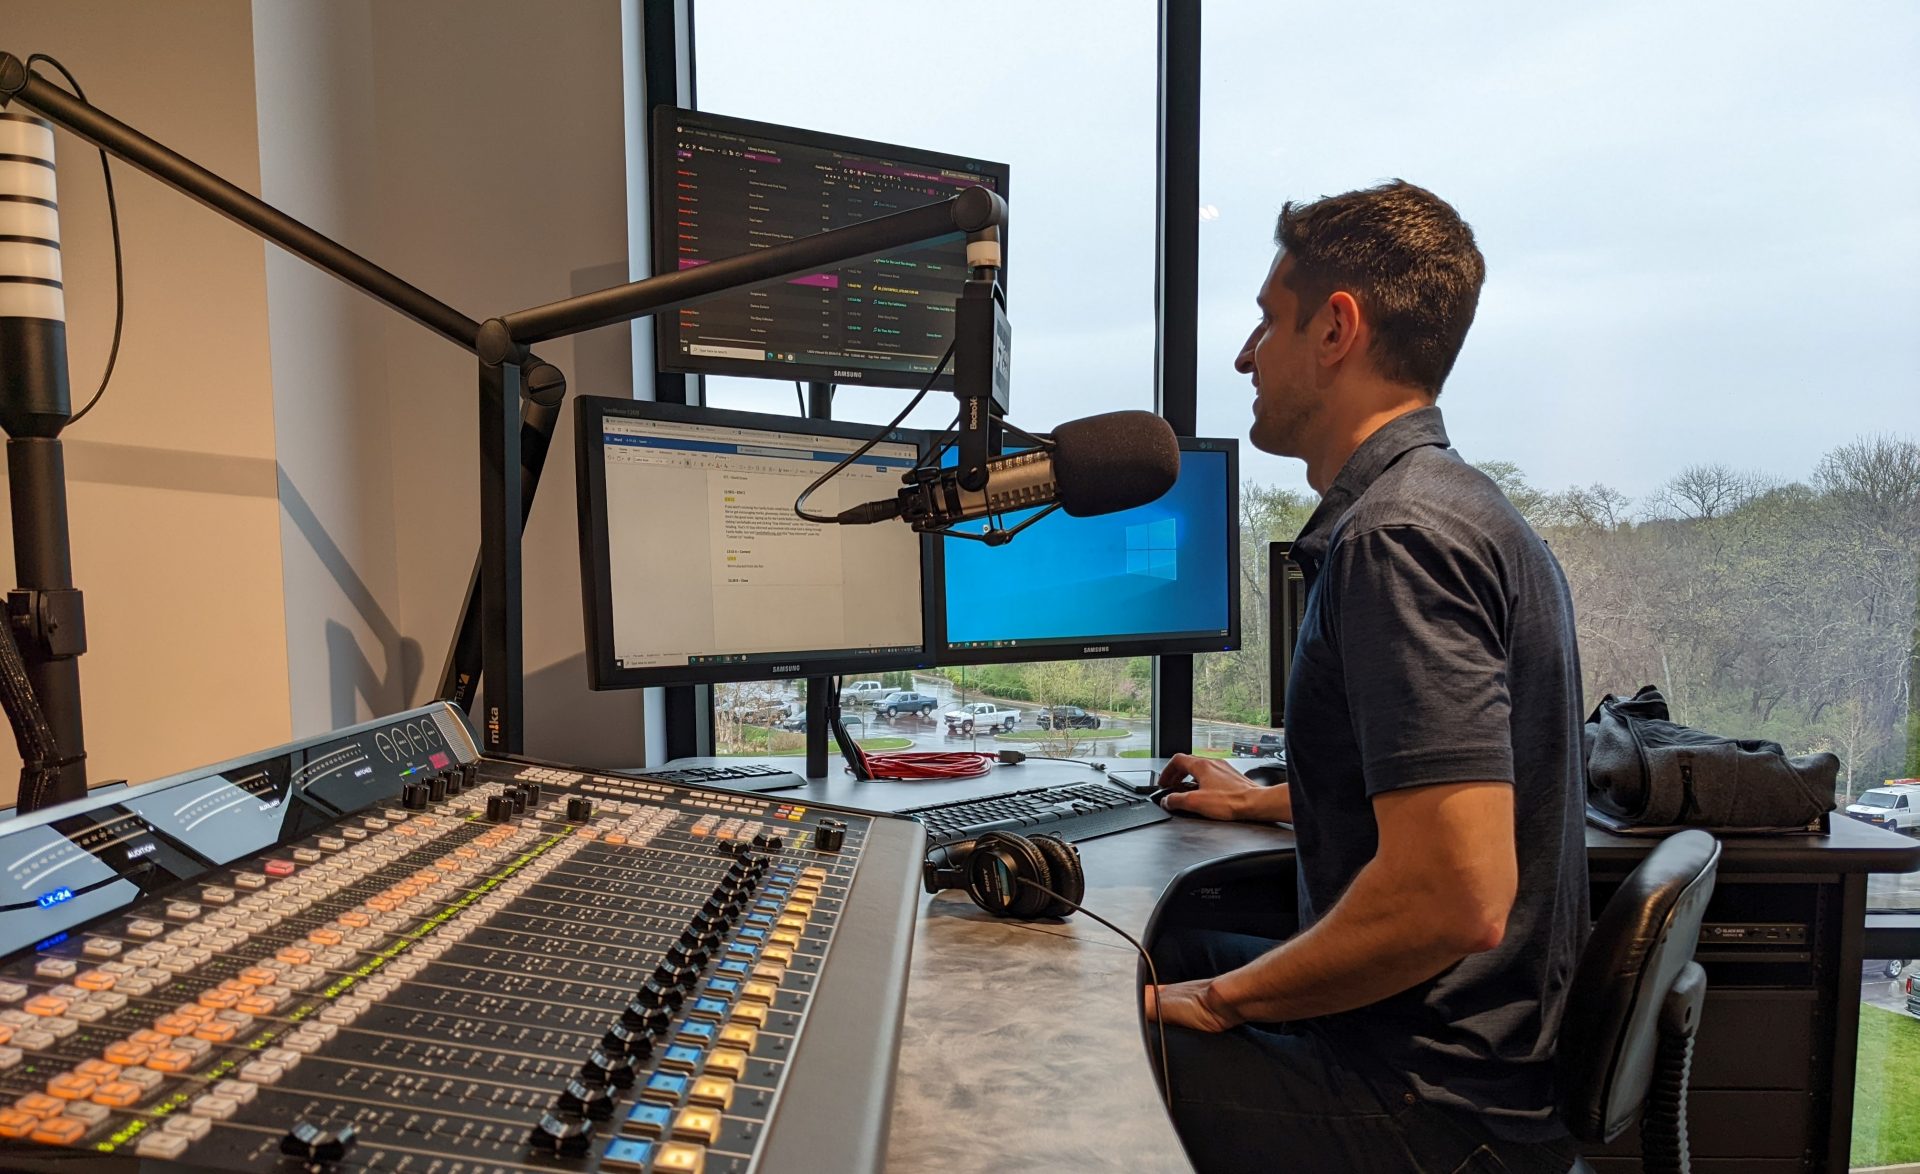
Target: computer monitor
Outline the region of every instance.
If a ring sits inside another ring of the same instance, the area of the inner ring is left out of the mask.
[[[792,505],[803,488],[882,429],[872,426],[595,397],[576,399],[583,595],[590,685],[597,689],[704,683],[875,671],[928,665],[924,566],[931,540],[898,523],[863,526],[816,525],[796,517]],[[861,502],[891,497],[926,448],[923,432],[889,432],[865,455],[811,497],[809,511],[830,515]]]
[[[948,198],[969,187],[985,185],[1005,198],[1009,173],[1007,165],[661,106],[653,121],[652,227],[654,272],[666,273]],[[893,251],[757,288],[712,296],[656,320],[656,361],[663,371],[728,374],[835,383],[917,388],[926,382],[954,337],[954,309],[967,273],[962,238],[957,234],[941,242]],[[935,386],[952,388],[952,365]]]
[[[1181,437],[1181,469],[1174,487],[1156,501],[1127,511],[1078,519],[1056,510],[999,548],[966,539],[944,538],[943,636],[935,650],[940,665],[1230,650],[1239,646],[1238,440]],[[1005,518],[1010,528],[1030,511]]]

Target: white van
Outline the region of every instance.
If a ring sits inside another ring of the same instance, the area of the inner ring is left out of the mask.
[[[1920,787],[1902,786],[1889,786],[1870,789],[1864,792],[1846,808],[1846,814],[1855,819],[1912,835],[1920,830]]]

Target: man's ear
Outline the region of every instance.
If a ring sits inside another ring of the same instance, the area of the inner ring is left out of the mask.
[[[1362,331],[1360,308],[1352,295],[1344,290],[1335,290],[1328,298],[1319,316],[1321,333],[1317,346],[1319,363],[1323,366],[1333,366],[1359,351],[1355,349]]]

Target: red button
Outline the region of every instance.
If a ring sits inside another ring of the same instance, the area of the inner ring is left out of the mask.
[[[283,877],[291,875],[296,871],[296,865],[291,861],[275,859],[270,859],[264,862],[263,870],[268,876]]]

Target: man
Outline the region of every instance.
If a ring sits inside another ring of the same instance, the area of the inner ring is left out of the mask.
[[[1575,1151],[1554,1113],[1551,1058],[1568,982],[1589,925],[1583,830],[1580,680],[1569,591],[1555,559],[1495,486],[1450,449],[1436,400],[1474,316],[1485,267],[1470,229],[1446,202],[1400,181],[1284,208],[1276,234],[1279,251],[1258,300],[1262,317],[1235,362],[1256,386],[1251,441],[1264,451],[1302,459],[1321,502],[1293,549],[1308,582],[1305,611],[1286,700],[1289,783],[1263,789],[1220,762],[1177,755],[1161,778],[1169,810],[1210,818],[1292,822],[1298,842],[1300,932],[1283,942],[1212,933],[1170,936],[1157,959],[1165,985],[1147,990],[1147,1014],[1165,1023],[1175,1123],[1200,1170],[1565,1172]]]

